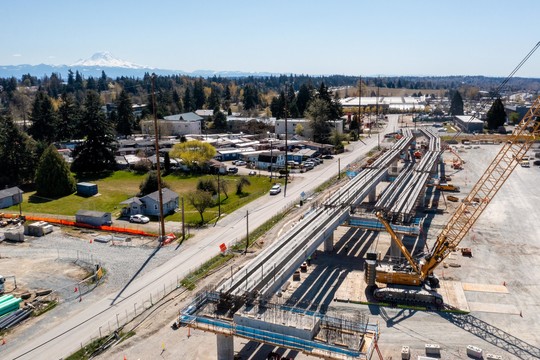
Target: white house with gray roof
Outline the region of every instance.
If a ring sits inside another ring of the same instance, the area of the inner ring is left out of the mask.
[[[160,210],[159,209],[159,192],[157,191],[142,197],[132,197],[120,203],[121,205],[125,205],[122,211],[122,215],[127,216],[137,214],[143,214],[143,215],[159,217]],[[163,210],[164,216],[173,213],[179,206],[179,195],[173,191],[167,188],[162,188]]]

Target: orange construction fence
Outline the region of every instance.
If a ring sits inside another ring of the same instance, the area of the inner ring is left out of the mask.
[[[30,215],[26,215],[25,217],[27,221],[42,221],[59,225],[80,227],[99,230],[115,232],[133,235],[146,236],[157,236],[156,234],[147,232],[140,230],[128,228],[123,228],[111,226],[96,226],[64,219],[50,218]],[[15,218],[20,216],[17,214],[2,214],[2,217],[9,218]]]

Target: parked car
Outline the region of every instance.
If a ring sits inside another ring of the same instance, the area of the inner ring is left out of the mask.
[[[332,159],[335,157],[333,156],[328,154],[321,157],[324,159]]]
[[[229,169],[228,167],[228,173],[233,174],[239,173],[238,172],[238,168],[234,167],[230,167]]]
[[[254,176],[258,173],[254,170],[251,170],[249,173],[250,176]]]
[[[314,163],[310,161],[306,161],[305,163],[304,161],[304,167],[307,168],[312,168],[316,165]]]
[[[131,215],[129,221],[132,223],[140,223],[144,224],[149,222],[150,220],[148,217],[141,214],[137,214],[135,215]]]
[[[275,184],[270,190],[270,195],[275,195],[281,192],[281,185],[279,184]]]
[[[241,160],[237,160],[235,163],[236,166],[244,166],[248,164],[245,161]]]

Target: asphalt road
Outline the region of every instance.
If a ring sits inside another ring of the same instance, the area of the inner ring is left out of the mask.
[[[88,305],[83,311],[65,320],[45,333],[27,340],[23,343],[19,342],[17,347],[6,344],[0,350],[0,357],[4,359],[34,359],[38,358],[59,359],[68,355],[77,350],[90,339],[97,336],[103,324],[117,324],[119,316],[132,312],[134,307],[148,301],[149,294],[157,294],[172,283],[183,277],[206,261],[219,253],[219,243],[232,243],[243,237],[246,232],[246,214],[249,213],[249,229],[253,230],[287,207],[299,202],[302,191],[308,193],[338,173],[338,162],[341,169],[356,161],[383,141],[383,135],[394,130],[398,123],[398,115],[389,115],[387,127],[381,131],[380,136],[376,134],[349,147],[349,151],[325,162],[291,182],[278,196],[264,196],[221,219],[215,227],[209,227],[196,233],[195,237],[184,243],[178,250],[178,255],[152,271],[132,280],[120,293],[112,293],[98,301]]]

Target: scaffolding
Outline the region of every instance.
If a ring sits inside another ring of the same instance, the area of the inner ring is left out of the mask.
[[[225,308],[219,292],[206,288],[199,292],[188,306],[181,311],[177,324],[225,335],[238,336],[251,340],[304,352],[309,355],[330,359],[342,360],[357,359],[369,359],[375,348],[375,344],[378,336],[378,324],[369,324],[369,318],[364,312],[356,311],[352,316],[344,316],[335,314],[326,314],[270,302],[258,303],[243,306],[235,312]],[[241,300],[231,298],[231,305]]]

